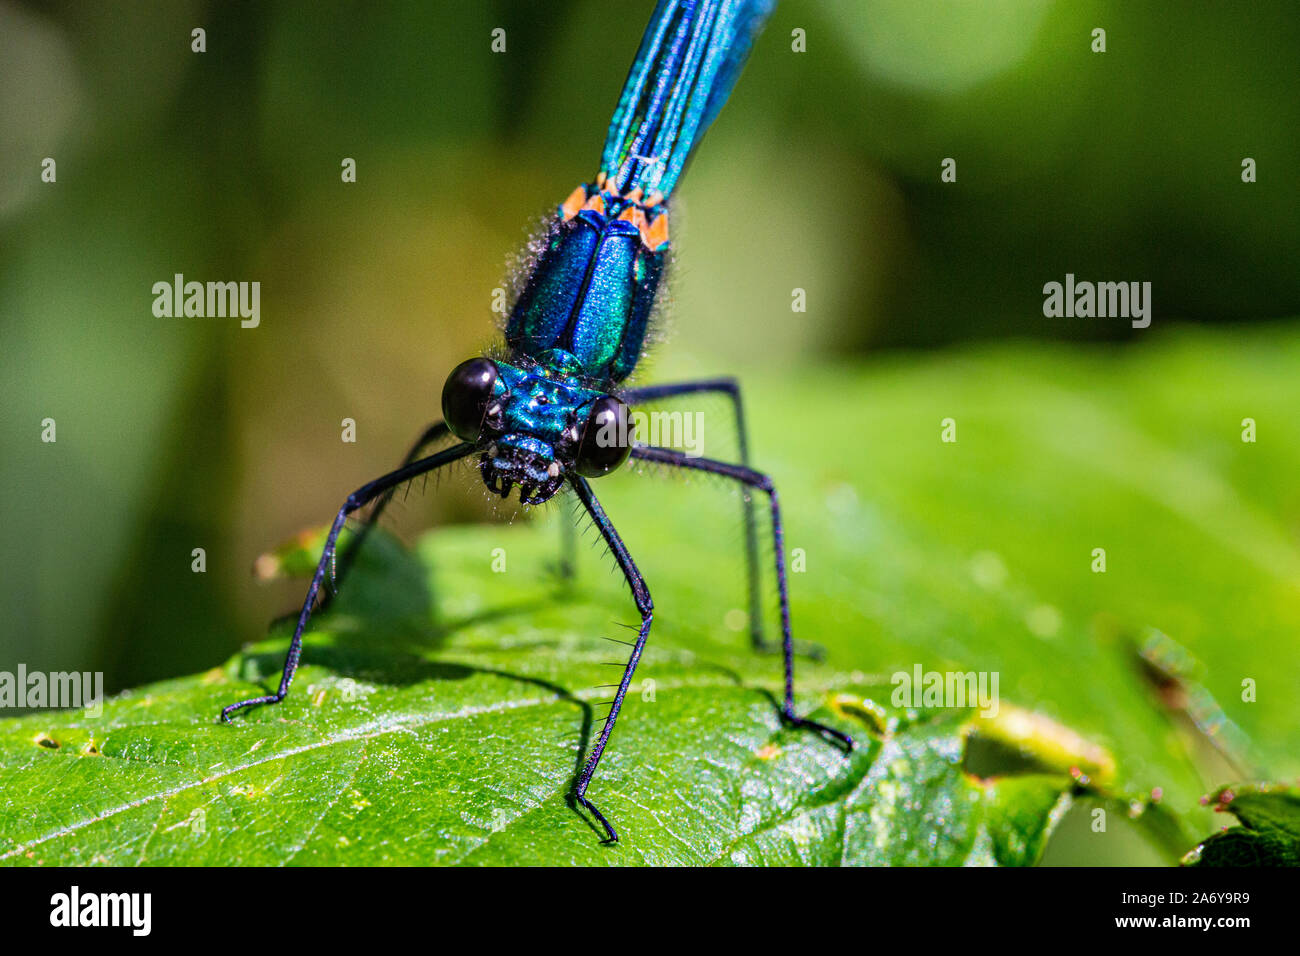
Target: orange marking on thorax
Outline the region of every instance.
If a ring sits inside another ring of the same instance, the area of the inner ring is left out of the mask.
[[[660,209],[652,222],[646,213],[663,203],[664,197],[658,190],[652,192],[648,198],[644,198],[642,189],[637,187],[624,194],[619,194],[615,182],[602,170],[595,179],[594,188],[583,185],[576,187],[561,206],[563,218],[567,222],[585,208],[606,215],[605,193],[616,199],[630,203],[618,215],[619,219],[630,222],[636,227],[645,246],[655,253],[669,242],[669,233],[666,209]]]
[[[665,209],[649,224],[648,228],[642,227],[642,240],[651,251],[657,251],[669,242],[668,215]]]
[[[579,185],[569,196],[562,205],[563,217],[565,221],[573,218],[583,206],[587,198],[587,194],[585,186]]]

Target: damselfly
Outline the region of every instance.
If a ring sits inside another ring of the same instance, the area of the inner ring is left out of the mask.
[[[617,831],[586,795],[618,717],[651,628],[653,605],[646,583],[587,480],[612,473],[629,458],[714,474],[738,483],[743,489],[751,592],[751,620],[756,643],[762,642],[756,594],[756,517],[750,506],[753,493],[766,494],[770,510],[781,618],[785,682],[781,716],[788,725],[815,730],[848,751],[854,743],[846,734],[795,715],[793,692],[793,649],[780,508],[770,477],[750,467],[739,388],[732,378],[621,389],[639,361],[669,248],[668,201],[695,146],[724,103],[771,8],[773,0],[660,0],[648,25],[610,125],[596,180],[575,189],[554,214],[542,249],[509,316],[500,358],[472,357],[451,371],[442,395],[443,417],[422,434],[400,468],[353,491],[336,515],[299,617],[276,693],[231,704],[222,711],[223,721],[242,708],[284,700],[298,665],[304,631],[327,571],[332,572],[339,534],[350,514],[373,503],[365,528],[374,522],[397,486],[475,454],[485,486],[505,499],[515,487],[522,504],[545,503],[567,485],[590,516],[625,576],[642,621],[603,728],[573,786],[571,797],[597,819],[612,842]],[[711,391],[730,399],[739,433],[740,463],[689,456],[675,449],[635,443],[630,425],[631,404]],[[423,458],[424,449],[451,436],[459,443]]]

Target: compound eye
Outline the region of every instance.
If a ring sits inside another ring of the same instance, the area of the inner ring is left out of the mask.
[[[495,363],[485,358],[473,358],[462,363],[452,370],[445,384],[442,395],[442,409],[445,422],[455,436],[466,442],[476,443],[480,438],[490,402],[494,397],[494,389],[499,373]]]
[[[587,477],[599,477],[614,471],[624,463],[630,454],[633,437],[629,406],[613,396],[603,396],[594,402],[583,431],[582,439],[576,461],[577,472]]]

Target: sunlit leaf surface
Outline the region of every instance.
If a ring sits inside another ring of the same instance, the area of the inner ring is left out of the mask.
[[[1198,682],[1252,750],[1227,756],[1275,780],[1294,773],[1300,721],[1294,720],[1295,652],[1283,653],[1297,620],[1296,497],[1270,477],[1298,467],[1296,343],[1282,336],[1263,343],[1197,334],[1130,353],[1072,357],[1051,348],[1009,347],[882,365],[796,371],[747,383],[756,458],[775,475],[786,511],[786,546],[803,561],[790,576],[796,634],[826,648],[824,663],[799,662],[799,708],[858,737],[860,748],[848,759],[821,739],[781,728],[772,701],[780,689],[780,660],[749,652],[738,497],[722,483],[630,470],[596,486],[646,576],[656,603],[655,630],[590,797],[619,827],[623,842],[610,848],[564,798],[619,674],[634,613],[624,584],[584,533],[576,581],[565,586],[554,572],[562,507],[547,508],[544,521],[434,530],[410,552],[377,534],[331,609],[315,619],[290,699],[218,725],[219,707],[275,684],[288,636],[284,621],[234,660],[199,675],[144,687],[110,700],[99,719],[68,711],[33,715],[0,723],[0,858],[9,863],[1032,863],[1076,797],[1156,820],[1163,856],[1171,863],[1217,820],[1198,801],[1214,782],[1200,751],[1210,747],[1145,674],[1136,648],[1153,627],[1196,656]],[[998,675],[999,713],[985,720],[968,708],[918,708],[895,701],[891,675],[917,668]],[[299,573],[314,543],[303,539],[279,554],[280,571]],[[705,451],[725,446],[725,420],[709,419]],[[1259,442],[1241,442],[1241,418],[1259,421]],[[943,418],[955,420],[957,442],[941,442]],[[842,416],[832,445],[822,415]],[[1093,570],[1097,547],[1108,554],[1104,574]]]

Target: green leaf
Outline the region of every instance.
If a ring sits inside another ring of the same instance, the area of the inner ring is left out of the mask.
[[[413,555],[376,534],[331,609],[313,620],[296,685],[286,702],[217,724],[219,707],[275,685],[288,639],[288,621],[223,667],[121,694],[96,718],[61,711],[0,721],[0,859],[29,863],[635,862],[1034,862],[1073,798],[1082,794],[1134,817],[1172,863],[1214,819],[1199,803],[1205,773],[1205,751],[1280,780],[1300,773],[1293,634],[1300,621],[1300,553],[1292,536],[1293,504],[1275,479],[1300,469],[1299,338],[1273,330],[1267,337],[1183,335],[1123,354],[1018,346],[761,375],[746,384],[756,458],[781,488],[787,548],[803,567],[790,575],[795,635],[825,645],[825,664],[798,663],[799,709],[856,735],[863,746],[848,759],[820,738],[781,728],[772,702],[781,689],[780,660],[749,652],[737,494],[716,480],[675,480],[631,467],[596,488],[647,579],[656,604],[655,625],[630,698],[588,796],[618,825],[623,842],[610,848],[564,798],[626,656],[624,625],[636,619],[624,583],[598,551],[582,551],[577,581],[567,588],[553,576],[559,506],[544,521],[439,530],[421,539]],[[997,717],[895,704],[891,676],[917,668],[998,675],[1001,706]],[[1180,712],[1150,672],[1178,666],[1172,643],[1142,643],[1153,627],[1194,657],[1197,697]],[[309,567],[316,542],[306,539],[258,566],[265,575]],[[1251,747],[1245,755],[1206,746],[1207,729]],[[1089,860],[1107,834],[1077,836],[1073,859]],[[709,453],[727,444],[725,414],[704,433]],[[1261,422],[1257,445],[1239,440],[1244,415]],[[828,383],[848,419],[825,418]],[[956,419],[958,442],[940,442],[943,419]],[[1108,552],[1105,574],[1091,568],[1096,547]],[[667,380],[717,369],[680,369]]]
[[[1185,864],[1201,866],[1300,866],[1300,791],[1293,787],[1274,785],[1248,785],[1224,788],[1214,796],[1215,810],[1232,813],[1240,822],[1240,826],[1226,828],[1206,839],[1185,858]]]
[[[106,703],[102,717],[39,714],[5,722],[0,738],[0,785],[4,789],[0,857],[16,863],[200,864],[537,863],[792,863],[1021,864],[1036,861],[1075,784],[1062,772],[983,780],[965,771],[966,738],[979,721],[964,709],[897,713],[870,701],[863,677],[812,665],[801,667],[799,704],[816,718],[857,735],[860,745],[850,757],[812,734],[781,728],[772,702],[780,691],[778,660],[727,649],[650,648],[591,794],[625,834],[618,847],[600,846],[595,831],[564,799],[610,690],[624,646],[585,636],[609,631],[620,588],[600,586],[597,598],[562,594],[544,578],[524,584],[508,603],[496,603],[486,557],[497,547],[526,568],[544,561],[536,529],[464,528],[424,540],[419,559],[378,534],[336,603],[312,631],[293,692],[284,703],[220,725],[217,709],[277,677],[284,635],[209,673],[129,692]],[[426,623],[434,579],[457,596],[436,625]],[[307,535],[279,554],[288,567],[318,542]]]

